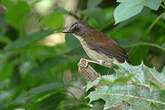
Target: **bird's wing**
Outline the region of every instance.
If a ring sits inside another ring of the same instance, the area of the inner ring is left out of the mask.
[[[88,41],[87,42],[88,47],[93,50],[97,51],[98,53],[103,54],[111,58],[115,58],[120,62],[128,61],[128,56],[124,49],[122,48],[118,45],[117,44],[117,43],[110,38],[108,38],[108,37],[104,35],[104,38],[99,37],[98,39],[96,35],[95,39]],[[99,41],[98,40],[102,42],[96,42]],[[97,41],[95,41],[96,39]]]

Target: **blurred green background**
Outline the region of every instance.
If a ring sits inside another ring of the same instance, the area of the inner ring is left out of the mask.
[[[88,58],[84,52],[78,40],[72,35],[63,35],[62,30],[79,20],[85,21],[95,28],[101,31],[118,42],[123,47],[128,51],[129,59],[135,66],[139,64],[143,61],[148,67],[154,67],[160,72],[165,64],[165,8],[163,3],[155,10],[150,7],[144,7],[136,16],[125,18],[124,17],[129,15],[123,15],[117,18],[118,15],[113,14],[115,9],[122,0],[103,0],[0,0],[0,110],[79,110],[100,110],[100,106],[96,103],[92,109],[88,104],[88,99],[83,98],[86,93],[83,88],[85,82],[78,73],[78,68],[77,64],[80,58]],[[110,73],[109,69],[94,64],[92,65],[100,74],[108,74]],[[120,9],[119,12],[115,12],[120,15]],[[114,16],[116,17],[114,21]]]

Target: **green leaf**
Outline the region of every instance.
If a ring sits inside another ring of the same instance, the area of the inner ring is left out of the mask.
[[[122,40],[117,40],[118,44],[120,44],[122,47],[127,48],[132,48],[132,49],[129,53],[129,60],[133,63],[131,64],[136,64],[136,65],[141,63],[142,60],[144,60],[145,64],[147,62],[143,59],[145,59],[148,57],[148,49],[152,48],[151,49],[155,48],[161,50],[163,52],[165,52],[165,48],[164,47],[157,44],[152,43],[148,42],[142,42],[132,41],[124,40],[126,41]]]
[[[73,56],[71,57],[75,56],[74,57],[79,59],[83,57],[83,58],[87,58],[87,56],[85,52],[80,43],[80,42],[74,35],[70,34],[66,34],[66,37],[65,38],[67,46],[71,49],[69,52],[64,53],[64,55],[69,56]]]
[[[118,6],[117,6],[114,12],[114,14],[115,24],[116,24],[129,18],[132,17],[141,12],[144,6],[140,4],[136,4],[130,3],[131,4],[126,3],[122,3]]]
[[[129,53],[129,58],[132,63],[132,64],[137,65],[139,65],[140,64],[143,59],[146,64],[146,60],[145,60],[148,56],[149,52],[148,54],[149,50],[149,47],[143,46],[137,46],[139,47],[134,47]],[[142,49],[143,47],[143,51]]]
[[[105,21],[104,16],[105,16],[104,11],[100,8],[91,8],[89,9],[85,9],[87,10],[82,11],[82,15],[83,14],[88,17],[95,19],[101,26],[104,25]]]
[[[117,0],[117,2],[126,3],[138,4],[144,1],[145,0]]]
[[[66,37],[65,38],[67,46],[71,48],[72,49],[76,48],[81,47],[80,41],[73,35],[71,34],[66,34]]]
[[[16,2],[12,3],[12,2],[8,0],[6,1],[2,1],[7,5],[8,9],[8,10],[5,17],[6,17],[7,24],[8,23],[10,24],[20,31],[22,31],[24,23],[25,17],[29,12],[30,11],[30,7],[25,1],[17,0]]]
[[[154,47],[158,49],[160,49],[160,50],[165,52],[165,48],[164,47],[157,44],[152,43],[148,42],[144,42],[130,41],[125,41],[121,40],[123,41],[119,40],[121,41],[117,40],[118,43],[123,47],[127,48],[134,47],[143,46]]]
[[[139,108],[145,110],[146,110],[154,108],[150,105],[153,103],[156,105],[159,104],[165,107],[165,100],[162,100],[161,95],[162,94],[161,90],[164,90],[165,84],[165,71],[162,71],[162,73],[157,72],[154,68],[150,68],[146,66],[142,63],[141,65],[137,66],[133,66],[125,62],[126,63],[120,63],[116,62],[116,65],[119,67],[115,69],[115,73],[111,75],[107,75],[101,76],[93,82],[89,82],[87,85],[87,90],[94,86],[97,87],[96,90],[92,91],[87,97],[90,99],[90,103],[97,100],[102,99],[105,101],[104,109],[107,109],[115,107],[124,103],[129,103],[129,105],[124,109],[133,108],[133,110],[138,110]],[[141,105],[145,104],[145,106]]]
[[[21,48],[26,46],[36,41],[48,36],[49,35],[53,33],[53,30],[47,30],[45,31],[37,32],[24,36],[21,37],[12,43],[6,46],[5,49],[6,50],[11,50]]]
[[[16,98],[13,102],[14,103],[27,103],[25,102],[32,98],[38,94],[40,94],[44,92],[56,90],[54,91],[60,91],[61,89],[65,89],[63,84],[61,83],[56,83],[58,82],[55,83],[45,84],[37,87],[35,88],[30,89],[29,91],[25,92]]]
[[[64,24],[64,15],[62,14],[63,13],[67,13],[65,12],[64,11],[65,10],[59,10],[52,13],[47,16],[46,16],[40,21],[44,24],[42,25],[49,27],[51,29],[56,29],[57,30],[62,28]],[[63,11],[62,12],[62,13],[61,12],[57,12],[59,11]]]
[[[4,53],[3,56],[0,61],[0,66],[1,64],[0,71],[0,81],[1,81],[8,78],[10,75],[11,77],[12,72],[13,74],[14,66],[17,64],[15,63],[17,62],[13,61],[9,63],[8,62],[8,61],[12,54],[8,52],[6,53]]]
[[[62,14],[68,14],[69,12],[69,11],[63,8],[57,8],[55,11]]]
[[[145,0],[144,5],[152,9],[153,10],[158,10],[159,7],[162,1],[163,0]]]
[[[71,56],[78,59],[83,58],[88,58],[87,54],[86,53],[82,47],[76,47],[78,48],[74,48],[68,52],[67,52],[63,55],[70,56]]]
[[[88,0],[87,8],[94,8],[104,0]]]
[[[132,17],[136,15],[141,12],[144,7],[145,6],[146,6],[154,10],[158,10],[159,7],[162,1],[163,0],[117,0],[117,2],[120,2],[119,6],[117,6],[114,12],[114,14],[115,24],[116,24],[127,19]]]

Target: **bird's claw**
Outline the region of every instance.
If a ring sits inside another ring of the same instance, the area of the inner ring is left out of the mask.
[[[81,57],[79,64],[78,65],[86,68],[88,65],[88,61],[86,59],[82,58]]]

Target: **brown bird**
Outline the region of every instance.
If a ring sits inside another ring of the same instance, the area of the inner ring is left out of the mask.
[[[123,62],[128,61],[128,56],[124,49],[119,46],[115,41],[108,37],[100,31],[96,30],[89,25],[83,22],[78,22],[74,24],[68,29],[63,31],[65,33],[71,33],[75,35],[75,37],[79,39],[82,46],[85,51],[90,58],[95,61],[88,60],[86,61],[91,62],[106,66],[111,67],[114,62],[114,61]]]

